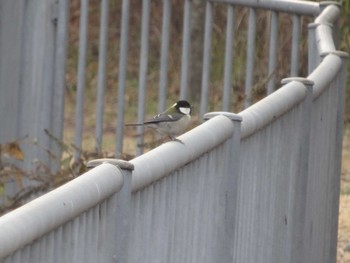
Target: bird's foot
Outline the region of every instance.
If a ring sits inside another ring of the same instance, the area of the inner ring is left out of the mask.
[[[183,142],[179,139],[174,137],[170,137],[170,140],[173,141],[180,142],[178,143],[184,144],[184,142]]]

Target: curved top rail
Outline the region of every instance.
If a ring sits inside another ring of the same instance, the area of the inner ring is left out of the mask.
[[[284,12],[289,13],[301,15],[314,16],[318,15],[320,12],[320,4],[315,2],[296,1],[286,0],[266,0],[262,1],[258,0],[210,0],[213,2],[219,2],[226,3],[248,7],[263,9],[274,11]]]
[[[54,190],[5,215],[0,218],[0,259],[12,253],[18,249],[30,243],[36,239],[72,219],[120,190],[123,184],[123,178],[121,170],[115,166],[110,164],[102,164],[77,178]]]
[[[243,120],[241,128],[241,137],[242,139],[247,137],[259,130],[271,122],[291,109],[295,105],[301,102],[305,98],[307,90],[303,83],[296,81],[292,81],[273,93],[267,97],[254,104],[250,107],[239,113]]]
[[[217,116],[200,125],[178,138],[183,142],[172,141],[164,144],[130,161],[134,165],[135,169],[133,173],[132,186],[132,191],[135,192],[160,179],[175,170],[196,159],[205,153],[213,149],[220,144],[231,137],[233,133],[233,124],[231,120],[224,116]]]
[[[317,48],[319,54],[326,53],[328,53],[336,50],[332,34],[333,30],[332,31],[332,26],[328,24],[320,24],[322,25],[317,25],[317,27],[315,31],[315,37]]]
[[[327,5],[317,17],[314,22],[322,24],[323,23],[334,24],[339,16],[340,14],[340,8],[339,10],[340,3],[326,1],[320,3],[321,7],[325,5]]]
[[[319,54],[328,53],[336,50],[336,49],[333,37],[333,25],[340,14],[339,6],[333,3],[329,2],[322,2],[322,5],[329,4],[322,11],[319,16],[315,19],[314,23],[310,24],[309,27],[316,27],[315,32],[315,38],[317,47]]]
[[[307,78],[308,79],[314,82],[313,91],[313,99],[314,99],[320,96],[324,90],[328,87],[332,80],[336,77],[339,72],[341,67],[342,67],[342,61],[341,57],[343,56],[347,56],[346,52],[342,52],[338,52],[330,53],[324,58],[320,64]]]

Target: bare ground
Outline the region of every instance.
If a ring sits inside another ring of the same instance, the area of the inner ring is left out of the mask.
[[[338,240],[338,246],[337,263],[350,263],[350,131],[349,126],[345,132],[344,136],[343,147],[342,170],[341,193],[340,200],[339,217]]]

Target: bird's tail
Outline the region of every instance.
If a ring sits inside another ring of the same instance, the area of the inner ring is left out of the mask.
[[[145,124],[141,123],[129,123],[125,124],[125,126],[142,126]]]

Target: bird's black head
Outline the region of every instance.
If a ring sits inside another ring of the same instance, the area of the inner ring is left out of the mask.
[[[185,114],[191,114],[192,108],[192,107],[188,101],[184,100],[179,100],[175,105],[175,107],[180,113]]]

